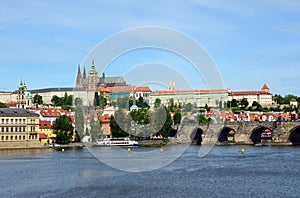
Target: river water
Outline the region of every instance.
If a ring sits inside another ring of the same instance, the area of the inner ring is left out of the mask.
[[[127,172],[112,168],[95,158],[87,148],[66,150],[63,154],[60,150],[49,149],[19,150],[0,150],[0,197],[300,197],[300,147],[260,147],[246,146],[244,155],[241,154],[241,146],[215,146],[205,157],[199,158],[199,146],[191,146],[171,164],[157,170],[142,172]],[[132,148],[132,152],[146,151],[154,148],[141,147]],[[180,146],[171,146],[174,150]]]

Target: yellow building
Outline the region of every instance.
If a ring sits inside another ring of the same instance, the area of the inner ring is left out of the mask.
[[[29,148],[40,147],[39,134],[39,115],[25,109],[11,108],[0,108],[0,148]]]
[[[40,136],[40,141],[45,144],[52,144],[54,139],[56,136],[56,135],[51,127],[51,122],[49,121],[39,120]]]

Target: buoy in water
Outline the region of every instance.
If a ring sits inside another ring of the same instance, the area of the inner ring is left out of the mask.
[[[127,150],[129,154],[131,150],[128,146],[128,149]]]
[[[244,154],[245,148],[244,150],[244,146],[243,148],[242,146],[241,153]]]
[[[64,149],[60,150],[64,153]]]
[[[161,153],[163,153],[163,149],[161,147],[160,152]]]

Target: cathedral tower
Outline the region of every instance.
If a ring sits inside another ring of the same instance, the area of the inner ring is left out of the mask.
[[[97,85],[99,80],[98,73],[95,68],[94,61],[93,59],[92,64],[92,65],[90,70],[88,74],[88,88],[89,90],[93,90],[96,91],[97,89]]]
[[[17,108],[21,108],[25,109],[31,107],[32,105],[32,95],[31,93],[27,91],[27,87],[24,80],[24,84],[22,81],[23,80],[21,80],[18,92],[17,101]]]

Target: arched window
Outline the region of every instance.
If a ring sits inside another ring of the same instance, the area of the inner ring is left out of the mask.
[[[9,140],[9,138],[10,137],[6,136],[6,140]]]
[[[11,135],[10,140],[13,140],[13,136],[12,137]]]
[[[19,139],[18,138],[18,136],[15,136],[15,140]]]

